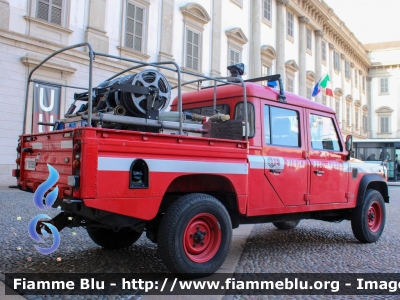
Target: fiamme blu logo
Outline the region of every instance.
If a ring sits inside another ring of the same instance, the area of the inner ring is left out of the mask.
[[[52,219],[46,214],[39,214],[33,218],[29,223],[28,227],[28,231],[30,235],[33,240],[39,243],[43,243],[45,242],[40,236],[37,231],[39,221],[42,224],[41,229],[41,235],[45,237],[49,235],[45,227],[47,227],[50,231],[53,237],[53,243],[51,247],[47,248],[43,248],[37,245],[33,246],[41,253],[47,255],[55,251],[59,247],[60,243],[60,235],[58,229],[53,225],[48,222],[40,220],[46,219],[48,220]],[[51,165],[47,164],[49,175],[46,181],[41,184],[36,190],[34,194],[33,201],[35,206],[44,211],[50,209],[56,200],[58,193],[58,185],[50,192],[44,197],[45,193],[51,189],[57,182],[59,178],[59,174]]]

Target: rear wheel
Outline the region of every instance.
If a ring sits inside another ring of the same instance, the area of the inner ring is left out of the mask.
[[[271,223],[278,229],[283,230],[287,230],[294,229],[299,224],[300,220],[295,220],[297,221],[293,221],[275,222]]]
[[[222,265],[225,260],[230,248],[232,236],[232,226],[228,212],[222,204],[212,196],[204,194],[189,194],[182,197],[171,205],[164,215],[159,226],[158,235],[158,252],[163,262],[171,272],[175,273],[187,278],[193,278],[205,276],[214,273]]]
[[[138,232],[128,227],[124,228],[121,228],[117,231],[112,229],[104,228],[93,228],[87,227],[87,231],[91,239],[97,244],[105,248],[113,249],[124,248],[130,246],[136,242],[140,237],[143,231]]]
[[[380,237],[384,229],[386,218],[385,204],[382,196],[377,190],[367,190],[362,204],[354,209],[352,216],[351,223],[352,228],[354,235],[360,242],[367,243],[371,243],[377,241]]]

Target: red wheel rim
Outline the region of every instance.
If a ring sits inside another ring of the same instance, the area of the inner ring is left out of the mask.
[[[379,202],[376,201],[372,203],[368,211],[367,217],[368,225],[369,229],[373,232],[374,232],[378,231],[381,226],[382,220],[382,211]]]
[[[222,235],[218,221],[213,215],[206,213],[202,213],[195,216],[189,221],[184,233],[183,242],[185,252],[189,259],[197,263],[203,263],[212,259],[217,252],[221,244]]]

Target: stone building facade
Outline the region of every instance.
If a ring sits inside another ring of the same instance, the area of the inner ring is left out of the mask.
[[[26,131],[31,131],[32,115],[24,113],[25,81],[30,70],[46,56],[62,47],[87,41],[91,43],[95,51],[149,62],[154,61],[174,60],[185,70],[212,76],[228,74],[226,66],[243,61],[247,67],[245,79],[276,73],[283,75],[286,90],[322,103],[335,109],[344,135],[352,134],[357,138],[366,138],[374,125],[368,122],[368,116],[371,112],[371,96],[367,87],[366,79],[371,62],[366,49],[327,4],[320,0],[112,0],[0,0],[0,102],[2,107],[0,117],[0,183],[12,185],[11,169],[15,167],[17,137],[21,133],[24,118],[26,118]],[[35,74],[33,79],[74,86],[87,85],[88,56],[84,48],[69,51],[50,61],[46,66]],[[95,62],[94,85],[127,67],[126,63],[116,60],[97,57]],[[316,82],[325,72],[330,75],[334,94],[333,98],[320,95],[315,99],[310,96]],[[73,93],[70,89],[60,88],[60,115],[64,114],[72,101]],[[177,80],[169,75],[168,79],[173,86]],[[191,80],[191,75],[184,75],[183,80]],[[27,107],[31,112],[31,101]]]
[[[367,78],[368,104],[370,108],[370,112],[369,116],[370,120],[368,130],[370,138],[382,138],[386,139],[395,138],[400,139],[400,49],[400,41],[395,41],[391,42],[379,43],[365,45],[368,51],[368,56],[372,64],[369,70],[369,77]]]

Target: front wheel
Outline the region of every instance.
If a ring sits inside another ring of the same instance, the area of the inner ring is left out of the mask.
[[[378,191],[370,189],[366,191],[364,199],[361,205],[356,207],[353,212],[351,222],[352,230],[355,237],[361,242],[365,243],[369,243],[376,242],[380,237],[384,229],[386,218],[385,204],[382,195]]]
[[[193,278],[205,276],[214,273],[224,262],[231,246],[232,234],[232,226],[229,214],[223,205],[216,199],[209,195],[196,193],[183,196],[171,205],[164,215],[159,226],[158,235],[158,252],[163,262],[171,272],[187,278]]]

